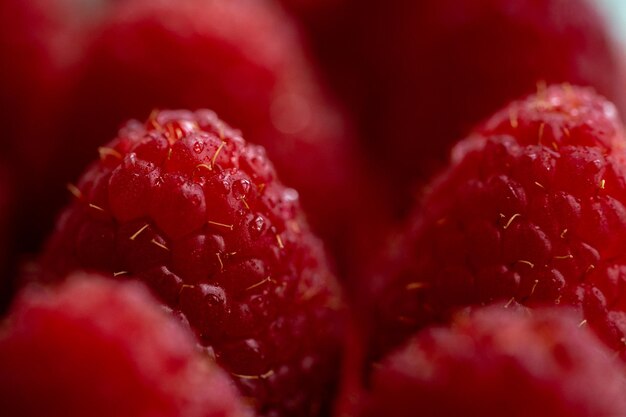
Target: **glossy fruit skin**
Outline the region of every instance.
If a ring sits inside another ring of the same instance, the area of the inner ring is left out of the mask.
[[[480,305],[498,300],[532,307],[543,305],[572,305],[581,310],[592,329],[613,349],[623,354],[625,299],[623,288],[626,240],[626,160],[624,132],[614,106],[591,91],[562,84],[513,103],[492,117],[453,150],[449,167],[431,183],[430,190],[400,233],[393,238],[369,276],[369,296],[374,312],[371,318],[374,356],[379,355],[406,338],[414,331],[435,322],[445,322],[455,310],[468,305]]]
[[[265,147],[284,183],[298,190],[312,227],[331,245],[338,246],[352,218],[350,208],[355,207],[356,191],[361,185],[360,158],[350,123],[340,106],[336,103],[318,75],[295,25],[287,15],[269,1],[131,0],[115,4],[89,46],[71,98],[65,122],[64,144],[59,149],[60,155],[72,155],[72,161],[65,166],[65,180],[69,181],[76,177],[91,159],[91,150],[106,143],[117,132],[121,123],[132,118],[143,120],[155,109],[182,108],[193,110],[209,108],[217,112],[223,120],[241,130],[244,136]]]
[[[144,125],[135,121],[129,122],[114,141],[99,150],[101,158],[86,171],[72,191],[76,199],[62,214],[41,261],[43,280],[57,280],[73,269],[100,271],[123,279],[127,275],[145,282],[176,314],[189,323],[209,354],[236,379],[244,395],[252,398],[260,415],[313,416],[328,408],[333,394],[340,353],[342,321],[342,302],[334,276],[327,262],[321,242],[311,234],[300,209],[297,192],[280,184],[263,148],[247,143],[211,111],[155,111]]]
[[[57,288],[31,287],[20,293],[16,299],[0,333],[0,403],[4,414],[19,417],[39,416],[66,417],[90,415],[100,417],[147,416],[214,417],[245,417],[253,414],[244,405],[233,383],[226,374],[202,355],[190,331],[164,311],[143,285],[136,283],[118,283],[100,276],[77,273],[68,278],[67,282]]]
[[[370,395],[357,415],[372,417],[378,416],[401,417],[420,415],[425,417],[480,416],[549,417],[619,415],[625,413],[626,405],[622,394],[625,384],[623,365],[584,325],[580,327],[580,316],[566,309],[540,309],[533,311],[495,305],[461,315],[448,327],[435,327],[426,329],[412,338],[400,349],[387,356],[373,371]]]

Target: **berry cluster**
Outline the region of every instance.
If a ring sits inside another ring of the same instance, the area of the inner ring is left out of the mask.
[[[322,0],[3,0],[0,4],[0,358],[0,412],[10,416],[183,417],[496,417],[589,417],[626,415],[626,134],[621,117],[626,115],[624,55],[598,2],[587,0]]]

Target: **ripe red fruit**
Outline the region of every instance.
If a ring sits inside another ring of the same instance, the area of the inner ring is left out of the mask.
[[[186,111],[154,112],[145,125],[131,121],[108,146],[100,148],[101,159],[89,168],[72,191],[78,197],[62,214],[42,260],[42,268],[49,279],[60,278],[73,269],[97,270],[123,278],[127,274],[147,283],[168,306],[188,320],[201,342],[236,379],[245,395],[254,399],[261,415],[315,415],[329,405],[338,365],[342,324],[339,293],[325,258],[322,245],[311,233],[302,216],[296,191],[282,186],[262,147],[248,144],[207,109],[193,113]]]
[[[618,416],[626,413],[626,402],[623,395],[626,384],[623,367],[599,341],[584,327],[580,327],[576,314],[565,314],[565,310],[510,311],[498,305],[473,312],[470,317],[459,317],[451,327],[426,329],[410,340],[403,348],[389,356],[373,370],[371,394],[359,415],[371,417],[406,417],[418,415],[426,417],[450,417],[454,416],[481,417],[501,416],[524,417],[575,417]]]
[[[435,170],[445,165],[446,155],[455,141],[466,135],[473,126],[511,100],[534,91],[538,82],[556,83],[563,82],[593,87],[620,106],[624,106],[623,78],[618,47],[609,35],[608,26],[592,0],[474,0],[372,1],[350,0],[348,6],[340,10],[341,18],[327,19],[327,27],[312,34],[319,57],[337,88],[352,106],[360,109],[361,136],[365,142],[374,168],[387,177],[396,199],[405,204],[410,194],[408,190],[418,180],[420,187]],[[407,210],[408,206],[400,204],[400,209]]]
[[[397,237],[371,276],[371,299],[375,309],[374,351],[380,353],[425,325],[447,320],[452,312],[460,307],[502,300],[529,306],[563,304],[580,308],[589,324],[606,343],[619,352],[626,353],[623,339],[626,334],[626,295],[622,282],[626,276],[626,166],[625,137],[614,106],[590,91],[567,86],[556,86],[509,105],[454,148],[450,167],[431,183],[431,189],[406,225],[402,236]]]
[[[118,3],[103,24],[85,59],[85,68],[78,81],[67,123],[71,128],[67,145],[62,151],[66,155],[68,178],[74,178],[91,158],[92,149],[105,143],[117,132],[120,122],[134,118],[144,120],[154,108],[214,109],[227,123],[242,130],[244,136],[265,147],[284,183],[297,189],[314,228],[330,240],[340,238],[350,219],[347,213],[354,202],[357,158],[347,121],[322,87],[295,28],[290,19],[270,2],[181,0],[132,0]]]
[[[52,290],[34,287],[26,290],[18,296],[0,334],[0,406],[6,416],[25,417],[40,415],[64,417],[82,416],[113,417],[133,416],[140,417],[212,417],[216,416],[241,417],[249,415],[231,380],[199,352],[192,335],[166,313],[139,283],[116,283],[95,275],[75,274],[64,285]]]
[[[73,28],[70,23],[77,12],[74,8],[73,0],[5,0],[0,5],[0,60],[4,63],[0,68],[0,106],[3,110],[0,118],[5,132],[0,140],[2,152],[25,157],[24,153],[31,153],[30,158],[35,159],[34,165],[46,154],[36,152],[32,142],[38,139],[27,141],[28,135],[41,126],[32,126],[45,122],[45,128],[49,128],[55,114],[50,114],[59,108],[54,102],[65,79],[63,75],[77,50],[76,46],[70,48],[69,43]]]
[[[3,132],[0,142],[0,157],[8,162],[11,170],[15,173],[16,190],[16,202],[19,206],[15,229],[20,231],[11,237],[15,246],[22,251],[32,251],[38,248],[43,234],[49,230],[52,218],[59,204],[58,189],[50,186],[59,181],[58,155],[56,151],[69,87],[75,77],[76,66],[81,56],[96,9],[95,3],[78,0],[3,0],[0,4],[0,95],[0,122]],[[69,160],[65,154],[62,160]]]

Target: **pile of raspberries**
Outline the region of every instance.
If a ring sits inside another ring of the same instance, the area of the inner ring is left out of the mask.
[[[0,416],[19,417],[626,417],[626,128],[626,51],[601,2],[588,0],[2,0],[0,7]]]

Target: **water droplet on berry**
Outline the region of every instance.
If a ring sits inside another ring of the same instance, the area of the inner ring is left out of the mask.
[[[266,227],[265,221],[263,217],[261,216],[255,216],[249,224],[250,236],[254,238],[256,238],[260,237],[263,232],[265,231]]]
[[[232,191],[235,198],[239,199],[243,199],[247,197],[250,191],[251,185],[249,180],[244,179],[238,180],[233,183],[232,187]]]
[[[194,143],[192,148],[195,153],[200,154],[204,149],[204,144],[198,141]]]
[[[137,157],[136,153],[132,152],[132,153],[127,154],[124,164],[127,166],[131,166],[136,164],[137,162]]]

